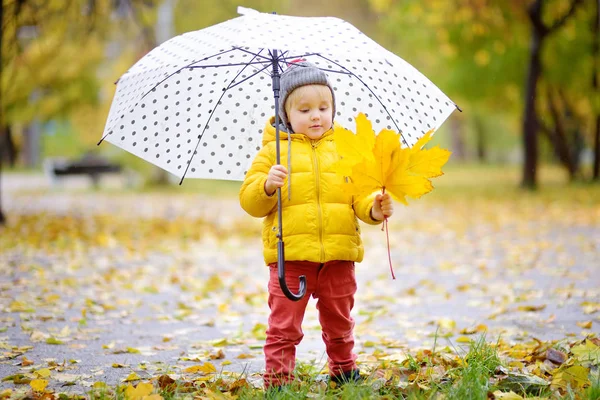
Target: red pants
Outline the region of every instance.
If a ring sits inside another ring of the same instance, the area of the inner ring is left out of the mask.
[[[354,295],[357,289],[354,262],[348,261],[333,261],[322,264],[303,261],[287,261],[286,266],[286,284],[293,293],[299,293],[299,275],[305,275],[307,280],[307,293],[300,301],[291,301],[283,294],[278,281],[277,264],[270,264],[269,297],[268,303],[271,311],[269,318],[264,349],[266,365],[266,372],[264,377],[265,387],[276,386],[292,381],[295,362],[296,347],[303,339],[303,332],[301,327],[307,304],[311,295],[318,300],[316,306],[319,312],[319,319],[322,329],[322,337],[326,347],[330,374],[337,375],[357,368],[355,361],[357,356],[353,353],[354,341],[353,333],[354,321],[350,314],[354,304]]]

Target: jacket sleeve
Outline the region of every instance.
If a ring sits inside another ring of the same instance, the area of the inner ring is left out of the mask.
[[[247,173],[244,181],[240,189],[239,195],[240,205],[249,215],[259,218],[267,216],[277,204],[277,198],[275,195],[269,196],[265,193],[264,187],[270,167],[275,164],[275,156],[271,149],[272,146],[267,145],[261,149],[254,159],[250,169]]]
[[[371,212],[373,205],[374,200],[377,194],[378,193],[373,193],[367,196],[363,196],[357,200],[354,204],[354,208],[356,216],[362,221],[368,224],[373,225],[377,225],[383,222],[383,221],[373,219],[371,216]]]

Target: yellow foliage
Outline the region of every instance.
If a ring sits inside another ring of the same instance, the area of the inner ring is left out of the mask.
[[[216,373],[217,371],[216,367],[211,363],[207,362],[202,365],[198,365],[186,368],[184,371],[186,373],[196,373],[200,372],[204,374],[207,374]]]
[[[35,391],[39,392],[43,392],[48,384],[48,381],[43,379],[35,379],[30,382],[30,384],[31,388]]]
[[[155,399],[162,398],[161,396],[157,397],[159,395],[150,396],[154,389],[152,383],[140,383],[134,388],[130,383],[124,392],[126,400],[150,400],[150,398]]]
[[[405,197],[417,198],[431,191],[433,187],[428,178],[436,177],[442,175],[441,167],[447,162],[451,152],[436,147],[427,151],[421,148],[431,139],[433,132],[428,132],[411,148],[401,148],[400,134],[390,130],[384,129],[376,137],[371,124],[365,115],[361,113],[356,118],[357,130],[356,134],[344,129],[335,130],[334,137],[337,150],[341,160],[334,167],[337,173],[350,178],[345,185],[348,192],[359,197],[378,191],[387,191],[397,200],[407,205]]]
[[[498,40],[499,41],[495,41],[493,46],[494,50],[497,54],[502,55],[506,52],[506,47],[504,43]]]
[[[481,49],[474,54],[474,59],[477,65],[481,67],[486,66],[490,63],[490,54],[487,50],[483,49]]]
[[[590,383],[588,376],[590,370],[582,366],[577,365],[564,369],[560,369],[555,372],[551,384],[551,386],[565,389],[570,386],[572,388],[581,388]]]
[[[375,142],[375,138],[370,123],[364,114],[360,113],[356,118],[357,130],[356,135],[348,130],[335,130],[335,137],[337,152],[344,155],[335,167],[344,175],[350,175],[352,171],[352,167],[355,163],[355,160],[363,157],[371,162],[375,161],[373,154],[370,151],[365,153],[364,149],[373,149]]]
[[[590,321],[576,322],[576,325],[582,328],[587,329],[591,329],[593,324],[593,321],[589,320]]]
[[[596,345],[590,340],[586,340],[585,344],[581,344],[576,346],[571,349],[571,351],[579,361],[586,365],[591,364],[596,366],[600,365],[600,347]]]
[[[46,378],[50,377],[51,373],[51,372],[48,368],[45,368],[35,371],[35,373],[38,377],[42,378]]]
[[[130,382],[134,381],[141,380],[141,377],[137,374],[138,373],[132,372],[124,379],[124,382]]]
[[[521,400],[524,398],[523,397],[517,394],[512,391],[508,392],[502,392],[498,390],[494,392],[493,391],[494,399],[503,400]]]
[[[392,0],[370,0],[370,3],[375,11],[378,13],[384,13],[389,11],[392,4]]]

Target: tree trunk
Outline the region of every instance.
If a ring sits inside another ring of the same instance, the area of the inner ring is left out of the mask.
[[[12,131],[10,126],[7,126],[0,128],[0,177],[1,179],[2,168],[2,164],[5,158],[7,159],[7,164],[13,166],[15,162],[16,156],[16,150],[12,136]],[[1,188],[2,184],[0,178],[0,227],[5,223],[5,217],[2,211],[2,207]]]
[[[536,109],[536,99],[537,85],[542,71],[541,60],[540,56],[545,32],[538,22],[541,21],[541,12],[542,0],[536,0],[530,10],[532,22],[532,32],[529,63],[526,85],[525,96],[525,106],[522,126],[523,134],[524,157],[521,186],[528,189],[535,189],[537,185],[538,142],[538,123]]]
[[[452,118],[449,120],[450,128],[450,135],[452,151],[452,156],[454,160],[459,161],[464,161],[466,158],[465,143],[463,137],[463,132],[462,125],[461,121],[457,118]]]
[[[560,110],[564,107],[561,105],[557,106],[552,98],[552,94],[549,90],[548,97],[548,105],[554,124],[554,128],[550,133],[549,138],[552,145],[553,145],[554,151],[560,162],[568,171],[570,182],[575,179],[577,172],[577,167],[576,158],[579,154],[575,145],[577,138],[575,137],[573,142],[574,146],[570,146],[567,137],[567,125]],[[566,114],[568,120],[569,113],[568,110]]]
[[[474,123],[476,138],[476,146],[477,158],[479,162],[483,164],[487,162],[487,142],[485,132],[481,118],[479,115],[475,115],[474,119]]]
[[[0,126],[0,151],[3,157],[6,157],[8,166],[14,167],[16,162],[17,152],[12,133],[12,127],[9,125],[5,126]]]
[[[528,12],[532,28],[531,44],[529,66],[526,84],[525,97],[525,107],[523,119],[523,135],[524,155],[522,187],[529,189],[535,189],[537,185],[538,139],[538,133],[539,123],[536,108],[536,102],[537,86],[539,79],[542,74],[541,56],[541,52],[544,41],[548,36],[562,27],[570,17],[574,15],[578,6],[583,4],[583,0],[572,0],[568,11],[551,25],[547,26],[542,19],[545,0],[535,0],[528,9]]]
[[[593,45],[593,53],[594,67],[592,71],[592,86],[596,95],[600,95],[599,90],[598,74],[600,73],[600,0],[597,0],[596,5],[596,12],[593,30],[594,34]],[[596,109],[594,140],[594,152],[593,175],[592,180],[596,181],[600,181],[600,110]]]
[[[17,156],[17,151],[12,133],[12,128],[9,124],[4,127],[5,134],[4,139],[5,153],[8,160],[7,162],[11,167],[15,167]]]

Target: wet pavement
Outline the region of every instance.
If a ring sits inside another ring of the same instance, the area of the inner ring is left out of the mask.
[[[110,190],[90,191],[86,179],[75,179],[53,187],[43,174],[10,174],[2,176],[2,199],[10,229],[0,230],[0,235],[21,235],[22,243],[0,251],[0,378],[51,367],[50,387],[67,392],[85,392],[94,382],[119,383],[128,377],[145,379],[166,373],[174,377],[185,374],[185,368],[210,362],[222,373],[243,374],[259,386],[263,364],[261,347],[268,313],[266,288],[268,273],[262,261],[259,221],[244,214],[234,196],[216,198],[198,193],[121,193],[122,181],[104,182]],[[362,226],[366,252],[364,261],[357,266],[358,291],[355,308],[357,350],[361,363],[368,365],[374,352],[385,352],[398,359],[418,349],[453,345],[459,352],[468,340],[485,332],[487,340],[515,343],[536,339],[544,341],[583,337],[600,332],[600,205],[570,208],[556,203],[518,200],[497,201],[474,198],[453,202],[419,200],[406,207],[399,204],[389,225],[391,253],[396,280],[391,278],[385,233],[377,227]],[[138,224],[144,220],[171,221],[178,218],[203,222],[197,228],[205,233],[197,239],[162,233],[160,221],[155,228],[157,241],[140,249],[128,248],[118,241],[118,233],[101,235],[98,246],[76,242],[59,245],[72,251],[51,251],[28,244],[28,235],[55,235],[44,223],[63,216],[71,216],[88,229],[94,231],[95,215]],[[298,360],[321,369],[326,360],[313,299],[310,303],[303,326],[306,335],[298,350]],[[23,216],[34,216],[39,226],[16,229],[13,225],[22,223]],[[0,388],[17,387],[13,379],[0,382]],[[23,367],[23,357],[34,363]]]

